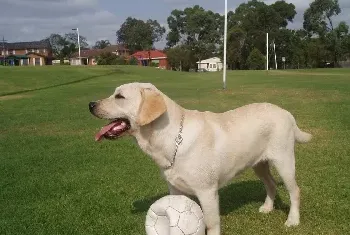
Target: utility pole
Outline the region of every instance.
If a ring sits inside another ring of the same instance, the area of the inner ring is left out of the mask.
[[[224,56],[223,61],[224,59],[223,66],[223,89],[226,89],[226,72],[227,66],[226,68],[227,60],[227,26],[228,28],[227,23],[228,25],[227,20],[227,0],[225,0],[225,12],[224,29]]]
[[[269,69],[269,35],[270,34],[266,33],[266,71],[270,70]]]
[[[77,37],[78,44],[78,48],[79,60],[79,65],[81,65],[81,52],[80,39],[79,28],[75,28],[71,30],[76,31],[77,31],[77,35],[78,39]]]
[[[6,55],[5,48],[5,42],[7,42],[7,39],[6,41],[3,35],[2,44],[3,58],[3,65],[5,66]]]

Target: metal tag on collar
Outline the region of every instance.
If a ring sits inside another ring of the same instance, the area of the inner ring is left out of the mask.
[[[180,133],[179,133],[177,137],[175,139],[176,145],[178,146],[182,143],[183,139],[183,138]]]

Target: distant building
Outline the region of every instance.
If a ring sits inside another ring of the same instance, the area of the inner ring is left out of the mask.
[[[51,65],[52,59],[52,49],[50,44],[48,40],[42,40],[44,41],[20,42],[8,43],[4,43],[4,45],[0,45],[1,51],[0,61],[1,65],[5,60],[6,64],[14,66],[24,66],[29,65],[38,66],[47,65]]]
[[[122,45],[112,45],[102,49],[89,49],[81,50],[80,56],[80,60],[79,57],[79,53],[77,52],[72,55],[70,59],[70,64],[73,65],[97,65],[96,61],[98,56],[99,56],[103,53],[110,52],[118,56],[121,56],[128,57],[130,54],[128,49]],[[79,60],[81,61],[79,64]]]
[[[149,60],[153,65],[154,66],[163,69],[168,69],[169,67],[167,59],[167,55],[163,52],[159,50],[145,50],[143,51],[138,51],[131,55],[131,56],[136,58],[138,60],[138,64],[141,66],[149,66]]]
[[[203,60],[196,62],[198,66],[198,70],[203,71],[208,71],[212,72],[217,71],[221,71],[223,68],[223,63],[222,63],[220,58],[216,57],[212,57],[214,58],[208,58],[210,59]]]

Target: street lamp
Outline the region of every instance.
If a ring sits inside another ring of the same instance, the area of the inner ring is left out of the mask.
[[[77,38],[78,42],[78,54],[79,52],[78,56],[79,55],[78,59],[79,57],[79,65],[81,65],[81,57],[80,44],[80,40],[79,29],[77,28],[75,28],[71,30],[76,31],[77,31],[78,39]]]

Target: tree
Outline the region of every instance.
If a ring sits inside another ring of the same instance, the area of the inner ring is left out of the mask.
[[[289,4],[284,1],[276,1],[274,4],[268,5],[261,1],[251,0],[246,3],[242,3],[236,8],[235,12],[228,12],[228,24],[231,28],[228,28],[228,61],[232,63],[231,68],[235,63],[235,67],[244,68],[248,68],[247,61],[248,57],[254,48],[256,48],[260,51],[266,51],[266,33],[269,33],[270,40],[276,40],[277,35],[280,30],[286,29],[289,22],[292,22],[296,14],[295,7],[293,4]]]
[[[247,36],[245,31],[239,27],[235,27],[231,29],[230,30],[228,34],[228,45],[227,52],[228,50],[227,57],[228,63],[232,69],[235,68],[241,68],[241,66],[243,62],[243,57],[242,57],[245,44],[246,44],[246,38]]]
[[[333,52],[333,56],[335,65],[336,67],[338,64],[338,60],[341,59],[345,59],[346,55],[349,51],[349,47],[347,47],[347,44],[349,36],[349,27],[346,23],[346,22],[343,21],[338,24],[338,26],[334,28],[332,32],[331,32],[326,35],[325,44],[329,46],[325,46],[329,51]]]
[[[96,59],[98,65],[116,65],[117,63],[117,55],[114,54],[110,52],[105,52],[103,53],[99,56],[97,57],[97,61]]]
[[[173,70],[184,71],[189,71],[190,68],[193,67],[193,61],[191,58],[191,52],[188,47],[189,46],[184,45],[180,45],[172,48],[167,49],[166,53],[167,55],[168,62],[171,67]]]
[[[254,48],[248,57],[247,62],[247,64],[250,70],[260,70],[264,69],[265,65],[265,58],[263,54],[256,48]]]
[[[68,58],[74,53],[78,51],[77,37],[77,33],[68,33],[63,36],[59,34],[52,34],[45,39],[43,40],[47,40],[50,42],[53,52],[54,57],[60,59],[62,63],[64,61],[63,60]],[[80,35],[80,40],[81,48],[85,48],[88,47],[87,40],[85,37]]]
[[[97,58],[97,64],[100,65],[124,65],[128,63],[128,59],[123,56],[118,56],[114,54],[111,52],[104,52],[99,56]]]
[[[315,34],[321,37],[325,36],[327,32],[333,31],[334,30],[332,18],[333,17],[341,13],[341,10],[339,6],[338,0],[316,0],[311,3],[309,7],[304,13],[304,18],[303,27],[307,32],[311,34]]]
[[[43,40],[48,40],[50,42],[52,50],[54,57],[60,58],[60,55],[63,48],[66,44],[65,38],[58,34],[52,34],[45,39]]]
[[[148,19],[150,20],[147,20],[146,24],[150,26],[152,34],[152,41],[153,43],[158,42],[162,39],[165,32],[166,31],[164,27],[161,26],[158,22],[159,21]]]
[[[167,36],[167,46],[170,48],[179,45],[186,45],[186,49],[191,56],[191,64],[195,65],[196,60],[201,60],[214,55],[218,52],[219,45],[222,43],[223,27],[223,17],[219,14],[211,11],[207,11],[203,8],[197,5],[196,6],[182,10],[173,10],[167,20],[170,31]]]
[[[336,66],[338,62],[339,52],[340,39],[336,33],[333,22],[332,17],[336,16],[341,13],[338,0],[316,0],[310,4],[309,8],[305,11],[304,16],[303,28],[308,32],[309,36],[316,36],[320,38],[322,43],[326,45],[329,45],[328,48],[333,55],[332,61],[334,62],[334,66]]]
[[[132,53],[138,50],[149,50],[153,48],[154,43],[159,41],[162,37],[165,32],[165,28],[161,26],[156,20],[149,20],[145,22],[136,18],[128,17],[116,33],[117,38],[118,42],[124,44]]]
[[[97,41],[93,47],[95,49],[103,49],[111,45],[112,44],[108,41],[110,40],[100,40],[98,41]]]
[[[339,48],[341,56],[341,59],[345,59],[350,58],[350,34],[349,27],[344,21],[340,22],[338,26],[335,30],[337,37],[340,38],[340,48]]]
[[[305,68],[330,66],[328,62],[332,62],[337,65],[338,61],[349,59],[350,55],[350,37],[349,26],[344,22],[340,22],[337,26],[333,21],[333,17],[341,13],[338,0],[315,0],[305,12],[303,28],[294,30],[288,28],[288,24],[292,22],[296,14],[295,5],[282,0],[276,1],[269,5],[260,0],[249,0],[245,3],[241,3],[234,11],[228,11],[227,58],[228,69],[257,69],[265,68],[265,59],[261,59],[266,49],[266,33],[269,33],[269,41],[275,43],[278,65],[282,68],[282,57],[286,58],[285,64],[287,68]],[[196,5],[183,10],[175,9],[167,19],[169,30],[167,37],[168,56],[171,66],[178,70],[182,67],[182,70],[188,70],[196,65],[196,61],[213,56],[223,57],[223,16]]]
[[[76,48],[78,48],[78,37],[77,33],[71,32],[70,33],[66,33],[64,38],[65,38],[67,42],[72,44],[76,45]],[[79,35],[80,45],[81,49],[87,49],[89,46],[87,42],[87,41],[86,37],[85,37],[81,35]]]

